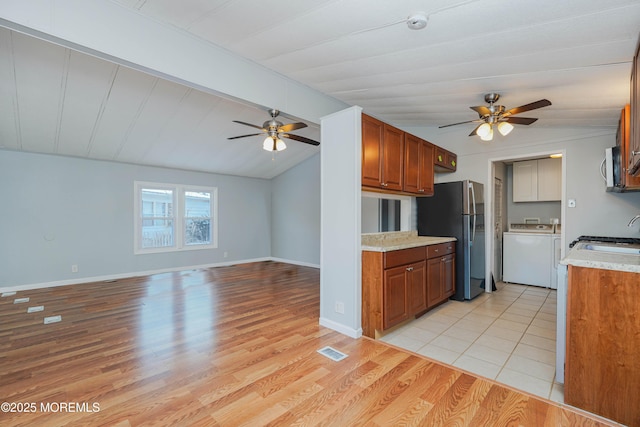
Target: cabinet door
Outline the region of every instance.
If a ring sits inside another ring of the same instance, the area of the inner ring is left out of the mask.
[[[525,161],[515,162],[513,165],[513,202],[520,202],[537,201],[538,197],[537,188],[538,190],[538,185],[537,160],[533,160],[529,161]]]
[[[406,266],[401,266],[384,270],[383,293],[383,329],[389,328],[407,319],[409,310],[408,311],[406,281]]]
[[[453,253],[443,257],[442,263],[443,267],[443,276],[442,280],[443,288],[443,298],[448,298],[455,293],[455,256]]]
[[[404,132],[390,125],[384,124],[382,165],[382,187],[389,190],[402,190],[402,183],[404,164]]]
[[[405,192],[409,192],[422,195],[433,195],[434,187],[434,145],[411,134],[405,134],[405,149],[404,178],[403,187]]]
[[[432,307],[442,301],[443,297],[442,274],[441,257],[428,259],[426,262],[427,266],[427,303],[428,307]]]
[[[382,182],[382,171],[381,167],[382,161],[383,130],[384,126],[383,122],[363,114],[362,117],[362,186],[380,187]]]
[[[405,192],[419,193],[420,187],[421,150],[422,140],[415,136],[410,134],[405,134],[405,153],[404,176],[404,180],[403,187]]]
[[[628,160],[628,169],[635,177],[640,176],[640,55],[638,49],[640,49],[640,43],[637,48],[632,67],[631,80],[631,91],[630,95],[631,99],[630,116],[630,146]]]
[[[420,149],[419,182],[418,192],[423,195],[428,195],[430,196],[434,194],[434,157],[435,149],[434,145],[426,141],[421,141]]]
[[[410,314],[412,315],[423,311],[427,309],[426,269],[426,262],[422,261],[411,265],[407,269],[407,283],[409,295],[409,300]]]
[[[562,160],[558,158],[537,159],[538,194],[537,201],[561,201],[562,164]]]

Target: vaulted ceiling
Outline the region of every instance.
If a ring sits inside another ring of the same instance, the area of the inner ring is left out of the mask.
[[[586,126],[616,128],[621,107],[629,101],[629,76],[640,25],[640,4],[637,0],[523,1],[491,0],[382,1],[334,0],[259,1],[251,0],[113,0],[143,22],[150,20],[188,34],[197,44],[206,41],[350,105],[361,105],[366,112],[401,127],[430,127],[476,119],[478,115],[468,107],[484,104],[484,93],[500,92],[500,103],[509,108],[545,98],[552,102],[552,106],[522,115],[540,119],[530,127],[563,127]],[[127,66],[33,37],[8,24],[0,30],[0,148],[47,153],[265,178],[271,178],[318,152],[321,148],[289,140],[287,149],[274,155],[261,149],[263,137],[252,137],[230,141],[226,138],[256,131],[231,121],[239,120],[260,125],[269,118],[267,111],[271,107],[228,97]],[[475,127],[474,123],[447,128],[447,138],[465,137]],[[407,28],[407,17],[417,14],[425,15],[428,25],[420,31]],[[294,133],[314,139],[320,139],[319,125],[306,120],[310,127]],[[286,111],[285,123],[298,120],[295,111]],[[165,47],[158,42],[158,56]],[[446,146],[446,140],[433,142]]]

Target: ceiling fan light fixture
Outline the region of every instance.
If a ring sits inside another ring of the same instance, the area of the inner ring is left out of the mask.
[[[484,135],[481,135],[481,140],[486,141],[491,141],[493,138],[494,133],[493,131],[493,127],[487,124],[486,125],[488,126],[489,130],[489,132]]]
[[[280,138],[276,137],[268,136],[264,141],[263,145],[263,149],[266,151],[281,151],[285,149],[286,149],[286,144]]]
[[[500,122],[498,125],[498,131],[499,131],[501,135],[505,136],[509,134],[513,129],[514,127],[510,123],[506,122]]]
[[[476,131],[476,134],[482,138],[484,141],[485,139],[484,138],[491,134],[491,139],[492,137],[492,126],[488,123],[482,123],[484,124],[480,125]]]

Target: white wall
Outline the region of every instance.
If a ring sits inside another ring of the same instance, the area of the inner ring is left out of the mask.
[[[320,324],[332,328],[352,337],[358,337],[362,335],[361,322],[361,148],[361,108],[353,107],[323,118],[321,129],[322,146],[321,153],[321,257]],[[336,309],[336,303],[343,303],[345,313],[339,313]]]
[[[84,282],[89,278],[124,277],[146,272],[268,258],[271,250],[271,182],[266,180],[139,166],[117,163],[0,150],[0,184],[2,188],[3,207],[0,211],[0,287],[16,287],[22,285],[62,284]],[[188,184],[218,187],[219,249],[137,255],[133,254],[133,209],[135,180],[168,183]],[[78,265],[79,273],[71,273],[71,264]]]
[[[271,256],[277,259],[297,264],[319,267],[320,263],[320,154],[317,154],[285,172],[272,180],[272,223]]]

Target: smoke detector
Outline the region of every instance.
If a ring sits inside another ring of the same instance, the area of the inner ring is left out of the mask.
[[[427,25],[427,19],[426,15],[422,12],[418,12],[413,14],[408,17],[406,22],[408,27],[413,30],[419,30],[425,28]]]

